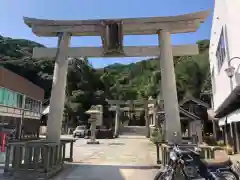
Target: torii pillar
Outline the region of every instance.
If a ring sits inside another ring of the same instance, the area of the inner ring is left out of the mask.
[[[147,99],[144,103],[144,113],[145,111],[144,116],[145,120],[146,132],[146,137],[149,138],[150,136],[150,129],[149,124],[150,126],[149,122],[148,109],[148,103]]]
[[[168,142],[177,143],[181,143],[182,136],[181,135],[181,129],[180,118],[178,100],[177,95],[176,84],[174,66],[171,41],[170,33],[166,30],[160,30],[158,33],[160,48],[160,57],[161,77],[162,75],[161,82],[162,92],[163,94],[164,106],[166,125],[166,138]]]
[[[120,119],[119,120],[120,116],[120,105],[118,104],[116,104],[116,108],[115,119],[115,123],[114,136],[116,139],[119,135],[119,131]]]
[[[70,33],[59,33],[58,40],[58,49],[54,68],[53,81],[51,94],[50,103],[50,110],[48,115],[47,128],[47,139],[50,141],[60,143],[60,139],[62,126],[63,113],[64,109],[65,96],[66,78],[67,78],[68,64],[67,56],[68,52],[68,48],[70,41],[71,36]]]

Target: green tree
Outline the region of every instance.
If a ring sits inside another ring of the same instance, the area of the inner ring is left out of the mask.
[[[68,72],[66,93],[65,114],[66,119],[68,119],[70,124],[77,124],[79,119],[82,121],[86,121],[88,117],[85,113],[93,104],[99,104],[106,105],[106,99],[120,99],[124,100],[145,99],[151,96],[156,98],[160,92],[161,82],[160,62],[159,58],[153,58],[144,60],[139,62],[126,65],[118,64],[114,64],[101,69],[94,69],[85,56],[80,58],[73,58],[70,62]],[[0,36],[0,53],[1,65],[10,70],[26,78],[35,84],[41,87],[45,90],[45,98],[49,98],[52,85],[52,79],[54,63],[54,59],[48,59],[44,58],[40,59],[32,59],[32,49],[35,47],[45,47],[42,45],[31,41],[20,39],[14,39]],[[198,42],[199,49],[199,55],[189,56],[174,57],[177,89],[179,100],[190,95],[199,98],[201,92],[211,89],[211,79],[209,69],[208,51],[209,47],[209,40],[203,40]]]

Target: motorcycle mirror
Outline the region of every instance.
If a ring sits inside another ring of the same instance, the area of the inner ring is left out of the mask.
[[[194,151],[199,152],[201,152],[201,148],[197,147],[194,147]]]

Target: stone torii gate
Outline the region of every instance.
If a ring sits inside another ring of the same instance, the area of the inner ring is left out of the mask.
[[[135,108],[135,110],[144,110],[145,114],[145,118],[146,132],[146,137],[149,138],[150,136],[149,118],[148,117],[148,104],[156,103],[156,100],[130,100],[126,101],[120,100],[107,100],[108,104],[112,105],[111,106],[115,105],[116,106],[115,108],[111,107],[110,106],[110,111],[114,111],[116,112],[115,117],[115,130],[114,135],[117,137],[119,133],[119,126],[120,122],[119,115],[120,111],[124,110],[128,110],[131,108],[120,108],[121,105],[129,105],[127,106],[136,105],[142,105],[145,107],[141,108]]]
[[[121,19],[84,20],[45,20],[25,17],[24,21],[32,30],[37,36],[54,37],[58,37],[58,48],[33,48],[33,58],[41,58],[45,57],[52,58],[56,58],[53,79],[53,83],[50,102],[50,107],[47,136],[50,141],[60,142],[61,126],[64,106],[65,94],[66,80],[68,65],[67,57],[125,57],[148,56],[160,56],[161,64],[162,87],[164,103],[164,110],[167,121],[166,126],[167,132],[166,136],[168,141],[174,141],[181,142],[180,123],[179,111],[174,70],[173,56],[190,55],[198,54],[198,49],[197,45],[172,46],[170,34],[193,32],[197,30],[199,26],[209,14],[208,10],[200,12],[176,16],[164,17],[137,18]],[[145,35],[147,34],[157,34],[159,39],[160,46],[143,46],[137,47],[133,46],[123,47],[123,39],[124,35]],[[69,48],[69,43],[72,36],[101,36],[102,40],[102,47],[81,47]]]

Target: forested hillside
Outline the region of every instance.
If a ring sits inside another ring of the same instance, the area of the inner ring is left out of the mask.
[[[113,98],[128,99],[132,99],[145,98],[149,96],[156,97],[159,93],[160,88],[161,84],[160,62],[158,58],[153,59],[148,59],[137,63],[133,63],[128,65],[114,64],[107,67],[102,70],[101,80],[105,86],[105,91]],[[193,56],[174,57],[176,78],[179,98],[181,99],[188,94],[193,96],[197,98],[200,96],[200,92],[211,89],[211,84],[209,70],[209,65],[208,54],[209,42],[208,40],[204,40],[198,42],[200,54]]]
[[[70,119],[75,119],[76,116],[85,119],[84,112],[93,104],[104,104],[106,98],[111,99],[125,99],[123,100],[146,98],[150,96],[156,97],[160,91],[160,82],[161,78],[160,67],[160,62],[157,58],[144,60],[140,62],[127,65],[115,64],[109,66],[102,69],[93,69],[86,58],[79,58],[72,61],[69,66],[68,81],[66,92],[66,112]],[[0,36],[0,57],[1,65],[28,79],[34,83],[45,89],[45,93],[46,98],[49,98],[50,94],[53,69],[54,63],[54,59],[44,59],[36,60],[31,58],[32,50],[33,47],[43,47],[43,45],[28,40],[7,38]],[[195,56],[174,57],[178,95],[180,100],[185,96],[192,95],[197,98],[199,97],[201,92],[206,90],[210,90],[211,87],[210,80],[208,56],[209,40],[203,40],[198,42],[200,54]],[[20,59],[25,61],[16,61]]]

